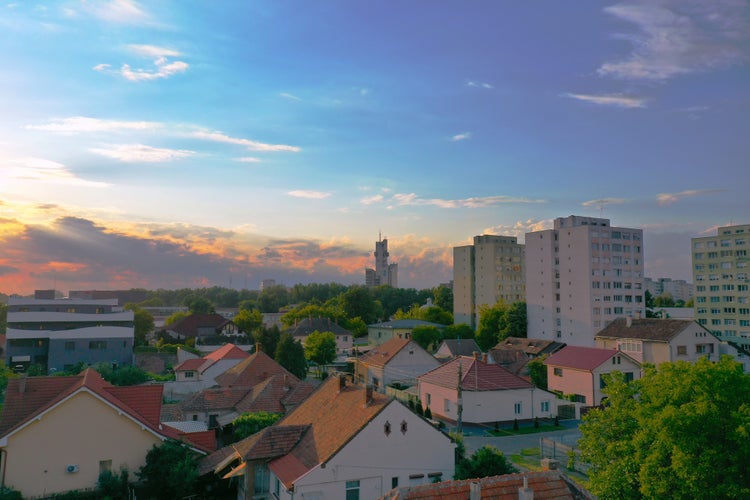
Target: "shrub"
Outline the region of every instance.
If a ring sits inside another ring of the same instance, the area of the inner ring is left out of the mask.
[[[432,413],[429,406],[427,406],[424,412],[424,414],[425,418],[430,419],[432,419]]]
[[[518,431],[519,430],[519,426],[518,419],[514,419],[513,429],[514,431]]]

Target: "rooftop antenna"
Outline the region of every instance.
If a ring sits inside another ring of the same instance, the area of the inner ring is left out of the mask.
[[[382,240],[382,230],[379,230],[379,240],[377,241],[381,242]]]

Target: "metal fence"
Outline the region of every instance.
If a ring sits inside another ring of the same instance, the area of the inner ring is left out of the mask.
[[[552,458],[558,460],[562,468],[565,468],[586,474],[590,468],[589,464],[585,463],[580,460],[580,452],[576,449],[570,446],[546,437],[540,437],[540,458]]]

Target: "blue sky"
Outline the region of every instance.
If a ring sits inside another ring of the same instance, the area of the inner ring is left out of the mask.
[[[484,233],[524,235],[527,231],[550,227],[554,218],[572,214],[608,217],[613,225],[644,228],[646,275],[691,280],[689,239],[732,223],[748,223],[750,175],[750,7],[746,1],[452,1],[173,1],[6,2],[0,8],[0,291],[7,293],[53,287],[62,289],[142,287],[225,286],[256,288],[260,279],[271,278],[286,284],[321,282],[362,283],[380,230],[388,238],[392,261],[399,262],[399,285],[424,289],[451,280],[452,248]]]

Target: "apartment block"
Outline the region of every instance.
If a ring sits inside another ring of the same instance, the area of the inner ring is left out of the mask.
[[[46,372],[62,371],[80,362],[91,365],[100,362],[114,363],[121,366],[132,364],[134,339],[134,313],[119,307],[117,299],[47,299],[10,297],[8,304],[6,343],[6,363],[17,371],[25,371],[31,364],[38,365]]]
[[[500,300],[508,304],[525,300],[524,269],[524,245],[517,242],[517,238],[511,236],[482,235],[474,237],[472,245],[453,247],[453,269],[454,319],[455,323],[464,323],[476,328],[479,318],[479,310],[482,305],[493,306]]]
[[[645,317],[642,230],[634,228],[611,227],[609,219],[570,215],[565,218],[555,218],[553,229],[527,233],[525,238],[526,296],[529,337],[557,341],[576,346],[593,347],[595,334],[617,317]]]
[[[738,225],[718,228],[716,236],[691,238],[694,287],[694,299],[695,317],[697,321],[722,339],[729,340],[733,337],[750,337],[750,291],[748,247],[750,249],[750,225]]]
[[[670,294],[675,301],[680,300],[687,302],[693,295],[693,285],[683,280],[675,280],[668,278],[661,278],[653,279],[646,277],[644,280],[644,289],[649,292],[654,298],[664,294]]]

